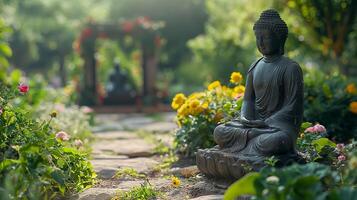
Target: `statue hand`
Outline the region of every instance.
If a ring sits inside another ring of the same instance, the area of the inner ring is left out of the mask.
[[[242,124],[248,127],[255,128],[261,128],[268,127],[268,125],[262,120],[247,120],[246,118],[242,118],[241,121]]]

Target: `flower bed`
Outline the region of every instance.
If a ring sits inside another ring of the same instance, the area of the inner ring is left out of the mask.
[[[206,148],[214,146],[213,136],[212,134],[214,129],[218,123],[227,121],[238,116],[241,107],[243,94],[245,89],[243,85],[241,85],[242,80],[242,76],[238,71],[231,74],[230,86],[222,85],[219,81],[215,81],[208,85],[207,90],[191,94],[187,98],[184,94],[180,93],[175,96],[172,102],[172,108],[177,110],[177,122],[180,128],[177,132],[175,140],[177,149],[182,153],[186,155],[192,155],[200,148]]]
[[[31,112],[20,106],[16,106],[13,103],[14,98],[25,96],[29,89],[23,89],[27,85],[22,85],[16,90],[2,81],[0,87],[0,141],[0,195],[1,199],[15,198],[16,199],[30,199],[53,198],[58,195],[62,196],[71,193],[80,191],[90,186],[94,183],[95,174],[85,155],[81,153],[75,148],[71,148],[67,137],[62,133],[58,133],[52,126],[51,122],[55,116],[53,113],[47,113],[48,118],[44,120],[38,120],[34,118]]]

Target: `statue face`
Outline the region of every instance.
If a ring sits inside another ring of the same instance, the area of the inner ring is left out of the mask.
[[[277,36],[273,31],[266,29],[262,29],[264,30],[257,30],[255,31],[256,39],[256,43],[259,51],[264,55],[274,55],[279,54],[281,43],[280,39]]]

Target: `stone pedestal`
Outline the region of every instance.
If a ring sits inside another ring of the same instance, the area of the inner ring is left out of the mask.
[[[244,167],[248,164],[242,161],[235,155],[231,153],[228,153],[221,151],[217,148],[212,148],[210,149],[201,149],[197,151],[196,158],[196,162],[198,167],[201,172],[209,176],[216,177],[231,179],[238,179],[245,175],[247,172]]]
[[[266,166],[265,159],[266,161],[269,157],[258,156],[250,155],[242,155],[235,153],[230,153],[220,149],[217,145],[216,147],[208,149],[201,149],[197,151],[196,158],[196,163],[199,170],[206,175],[210,177],[221,178],[233,180],[236,180],[242,177],[246,174],[252,171],[258,171],[262,168]],[[279,167],[286,166],[295,163],[305,164],[305,160],[295,153],[288,153],[290,154],[276,155],[274,156],[277,161],[274,167]]]

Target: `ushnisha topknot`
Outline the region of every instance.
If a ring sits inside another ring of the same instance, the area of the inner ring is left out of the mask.
[[[272,9],[269,9],[262,12],[259,18],[255,23],[253,27],[254,32],[255,31],[258,30],[267,29],[271,30],[279,36],[283,43],[284,44],[287,38],[288,34],[288,28],[286,24],[281,18],[279,14],[276,10]]]

